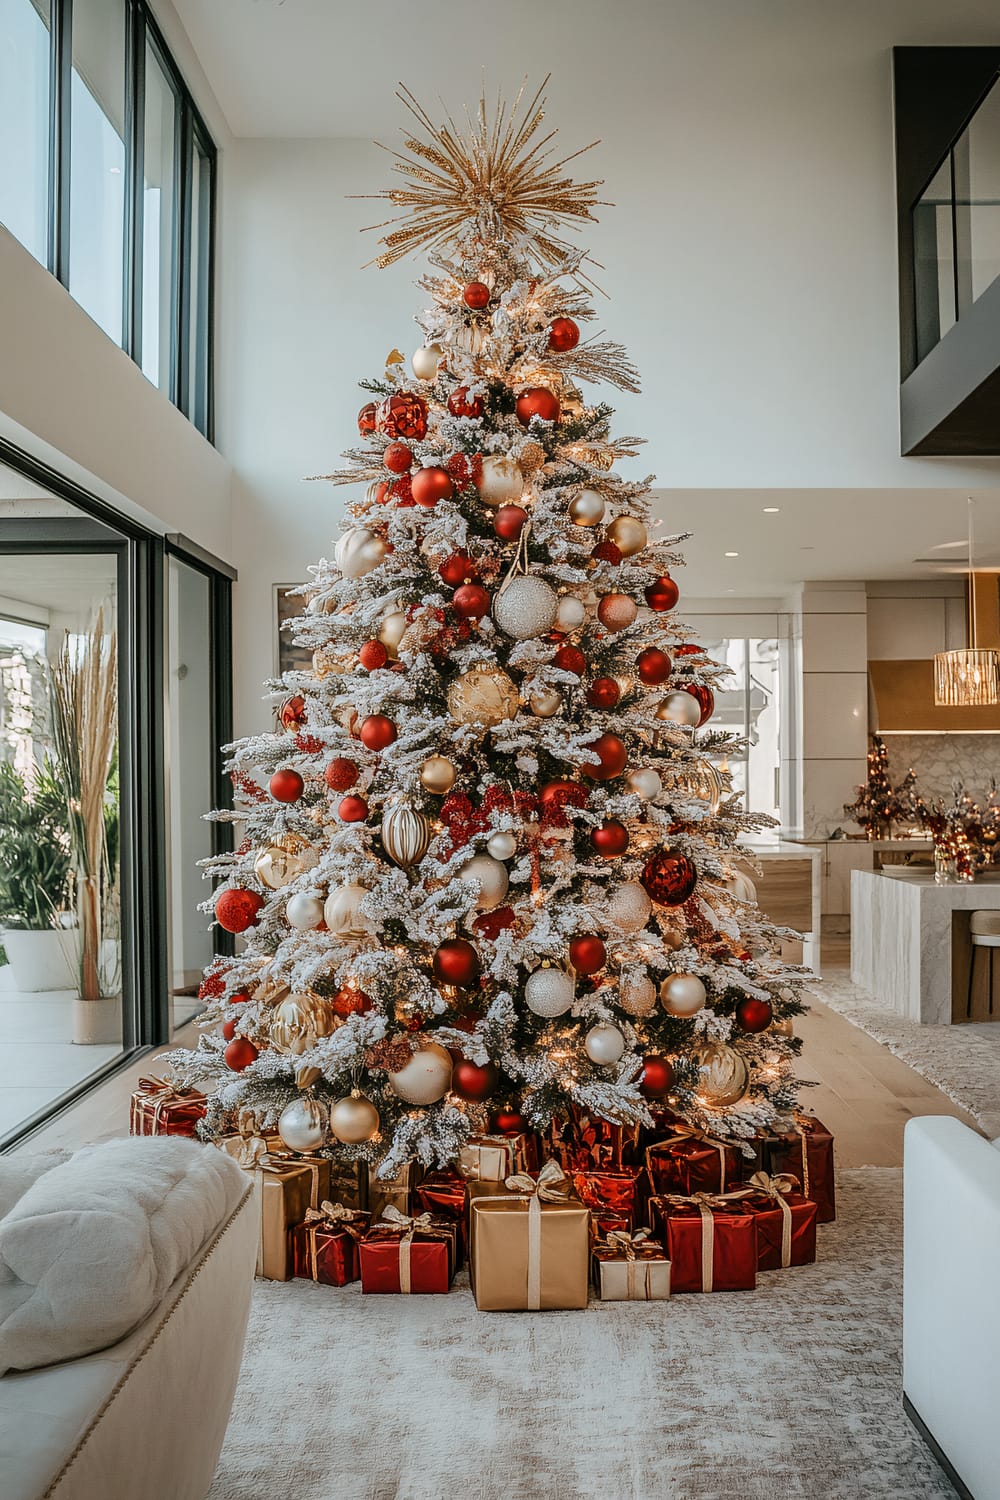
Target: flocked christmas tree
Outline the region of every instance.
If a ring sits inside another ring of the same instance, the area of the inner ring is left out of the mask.
[[[313,652],[313,667],[272,683],[280,728],[229,747],[237,810],[214,814],[246,829],[236,854],[213,860],[215,920],[245,937],[237,957],[216,959],[203,982],[206,1032],[195,1051],[173,1056],[179,1077],[217,1082],[206,1127],[216,1133],[244,1106],[294,1147],[377,1162],[388,1176],[412,1156],[442,1165],[454,1160],[467,1134],[494,1122],[543,1126],[575,1105],[611,1121],[648,1122],[655,1102],[713,1133],[748,1138],[786,1114],[795,1101],[791,1024],[804,974],[778,957],[778,933],[738,895],[732,872],[740,837],[768,821],[745,812],[715,762],[739,743],[708,728],[718,668],[675,619],[677,538],[654,539],[648,487],[614,472],[640,440],[611,436],[611,407],[583,400],[577,381],[639,388],[621,346],[581,331],[593,318],[584,255],[561,238],[568,225],[592,218],[599,182],[574,182],[540,133],[543,99],[437,129],[407,93],[419,132],[396,158],[403,184],[381,194],[402,212],[384,228],[382,266],[415,249],[430,252],[420,346],[408,367],[395,353],[359,416],[360,439],[332,481],[355,486],[333,558],[314,566],[293,638]]]

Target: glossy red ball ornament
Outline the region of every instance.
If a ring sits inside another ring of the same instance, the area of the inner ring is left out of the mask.
[[[465,583],[473,581],[477,575],[476,565],[468,554],[463,552],[456,552],[439,565],[438,572],[440,577],[447,585],[456,588]]]
[[[357,795],[348,795],[341,800],[338,809],[338,814],[341,820],[348,823],[364,821],[368,814],[368,805],[364,798]]]
[[[432,966],[434,977],[438,982],[461,987],[466,987],[474,983],[480,974],[480,963],[477,951],[471,943],[461,937],[443,941],[434,953]]]
[[[527,428],[533,417],[539,417],[542,421],[556,423],[560,420],[561,410],[559,399],[553,392],[544,387],[529,387],[518,396],[515,406],[516,414],[520,422]]]
[[[401,474],[409,471],[413,462],[413,454],[410,448],[400,442],[392,442],[385,449],[383,455],[383,463],[387,469],[396,474]]]
[[[264,904],[263,897],[256,892],[243,888],[231,888],[220,891],[215,902],[215,918],[224,930],[236,934],[244,932],[254,925],[258,915]]]
[[[420,468],[411,476],[411,493],[416,504],[430,509],[442,500],[452,499],[454,492],[454,485],[446,470],[436,466]]]
[[[384,667],[388,659],[388,652],[382,642],[373,639],[366,642],[359,648],[358,659],[361,666],[370,672]]]
[[[671,1060],[661,1055],[652,1055],[644,1058],[639,1082],[640,1092],[648,1099],[660,1098],[669,1093],[674,1081],[674,1069]]]
[[[355,762],[345,757],[336,757],[327,766],[324,774],[327,785],[331,791],[344,792],[357,783],[359,773],[359,769]]]
[[[290,733],[297,732],[306,724],[307,718],[305,701],[299,694],[285,700],[281,705],[278,711],[278,719],[283,729]]]
[[[376,425],[376,403],[372,401],[365,404],[358,413],[358,432],[363,436],[369,435],[375,431]]]
[[[494,943],[501,932],[514,926],[517,919],[512,908],[508,906],[502,906],[480,914],[472,923],[473,931]]]
[[[587,690],[587,702],[592,708],[607,709],[614,708],[619,702],[621,695],[620,684],[612,677],[598,677],[591,682]]]
[[[682,689],[696,699],[701,712],[697,727],[704,725],[711,717],[714,712],[715,703],[713,691],[708,687],[695,684],[685,684]]]
[[[304,782],[302,776],[294,770],[289,768],[279,770],[272,775],[269,782],[269,790],[272,797],[277,801],[284,803],[292,803],[300,799],[304,790]]]
[[[476,396],[469,400],[468,395],[469,387],[464,385],[455,389],[447,399],[447,406],[450,413],[456,417],[465,418],[478,418],[483,414],[484,404],[482,397]]]
[[[552,665],[580,677],[587,671],[587,660],[583,652],[579,647],[569,644],[562,644],[556,651],[552,660]]]
[[[550,810],[563,808],[567,806],[584,807],[588,799],[588,791],[577,782],[567,779],[556,779],[545,784],[539,791],[539,800],[543,808]]]
[[[645,597],[647,605],[655,611],[660,612],[668,611],[674,608],[679,598],[679,590],[677,584],[667,575],[663,575],[654,580],[645,590]]]
[[[221,1029],[221,1033],[225,1041],[230,1042],[234,1039],[235,1035],[236,1022],[233,1018],[224,1022]]]
[[[548,347],[555,352],[569,352],[578,345],[580,338],[580,328],[573,319],[566,317],[560,317],[553,320],[549,332]]]
[[[365,1013],[373,1009],[373,1002],[369,996],[352,985],[344,985],[335,993],[330,1002],[334,1015],[342,1019],[347,1019],[350,1015]]]
[[[639,678],[645,685],[658,686],[668,680],[672,670],[672,661],[667,653],[655,647],[651,647],[642,651],[637,658],[636,667]]]
[[[385,749],[397,739],[396,727],[391,719],[384,715],[377,714],[366,717],[360,726],[359,737],[367,749],[374,751],[380,751]]]
[[[570,962],[578,974],[589,975],[596,973],[605,966],[606,958],[606,947],[602,939],[597,935],[589,934],[575,937],[571,940],[569,948]]]
[[[256,1059],[258,1055],[258,1050],[250,1041],[243,1037],[235,1037],[226,1047],[223,1054],[226,1064],[232,1071],[241,1072],[251,1065]]]
[[[491,295],[489,287],[480,281],[473,281],[466,286],[463,292],[463,300],[468,308],[478,311],[486,308],[489,304]]]
[[[481,585],[470,583],[461,586],[455,590],[452,600],[452,605],[458,615],[464,619],[479,619],[489,613],[491,601],[489,593]]]
[[[765,1000],[749,997],[738,1002],[735,1014],[736,1023],[744,1031],[750,1033],[759,1033],[768,1029],[773,1019],[773,1012],[771,1004]]]
[[[640,877],[643,886],[653,901],[660,905],[674,907],[682,905],[693,893],[697,880],[697,873],[693,862],[684,854],[668,847],[655,852],[647,862]]]
[[[621,775],[627,765],[628,753],[626,744],[617,735],[606,733],[587,743],[585,748],[599,755],[599,762],[596,766],[590,761],[581,767],[581,773],[590,779],[604,781],[613,779]]]
[[[590,841],[595,852],[607,859],[616,858],[625,853],[629,845],[629,836],[627,828],[617,819],[609,819],[591,830]]]
[[[674,656],[677,658],[704,654],[704,648],[700,645],[696,643],[686,643],[674,647]]]
[[[495,515],[493,523],[495,534],[501,539],[507,541],[517,541],[528,519],[528,513],[523,507],[513,504],[500,506]]]
[[[403,439],[411,441],[421,441],[427,434],[427,404],[422,397],[410,392],[401,392],[387,397],[377,405],[375,416],[377,430],[392,439]]]
[[[516,1134],[527,1128],[526,1118],[518,1111],[509,1109],[495,1111],[490,1123],[490,1128],[501,1134]]]
[[[496,1089],[499,1079],[498,1069],[490,1062],[482,1067],[463,1057],[456,1062],[452,1074],[451,1090],[460,1097],[472,1102],[481,1102],[487,1099]]]
[[[623,559],[623,554],[618,546],[612,540],[604,539],[596,544],[591,550],[591,557],[598,561],[603,561],[615,566],[621,563]]]

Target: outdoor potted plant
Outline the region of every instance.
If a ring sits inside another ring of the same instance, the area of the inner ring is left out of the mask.
[[[73,859],[67,827],[67,809],[61,773],[52,758],[47,758],[29,780],[8,763],[0,763],[0,923],[14,990],[27,993],[77,989],[79,968],[79,937],[72,911]]]

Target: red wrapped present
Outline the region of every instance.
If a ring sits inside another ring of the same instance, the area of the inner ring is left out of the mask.
[[[381,1221],[370,1229],[358,1245],[362,1293],[430,1294],[448,1292],[454,1274],[457,1238],[454,1224],[436,1223],[428,1213],[413,1218],[401,1214],[391,1206],[386,1211],[388,1221]]]
[[[833,1222],[836,1218],[834,1144],[833,1136],[815,1116],[796,1114],[794,1132],[779,1136],[765,1137],[761,1143],[762,1166],[771,1176],[788,1175],[795,1177],[800,1184],[803,1196],[817,1204],[817,1223]]]
[[[668,1195],[651,1199],[651,1210],[671,1265],[671,1290],[676,1293],[747,1290],[756,1287],[757,1259],[756,1216],[743,1204],[743,1192],[727,1196],[700,1193],[694,1196]]]
[[[325,1199],[319,1209],[307,1208],[304,1221],[293,1229],[293,1276],[339,1287],[357,1280],[360,1274],[357,1246],[368,1225],[368,1214]]]
[[[634,1235],[619,1231],[611,1233],[603,1244],[596,1245],[593,1252],[593,1276],[595,1288],[601,1300],[665,1300],[670,1298],[671,1265],[660,1242],[649,1239],[645,1229]]]
[[[688,1125],[675,1125],[670,1138],[647,1147],[645,1157],[650,1193],[654,1196],[677,1195],[690,1196],[696,1193],[725,1193],[739,1187],[742,1179],[742,1157],[739,1148],[732,1142],[714,1138]]]
[[[130,1102],[130,1135],[170,1135],[195,1137],[198,1122],[205,1116],[207,1105],[206,1096],[198,1090],[178,1088],[170,1079],[153,1076],[140,1077]]]
[[[640,1220],[645,1202],[643,1169],[638,1166],[623,1166],[619,1168],[609,1167],[595,1167],[589,1170],[573,1171],[570,1175],[574,1187],[581,1200],[592,1210],[610,1211],[620,1217],[629,1230]]]
[[[590,1235],[592,1248],[598,1240],[606,1240],[613,1232],[620,1232],[631,1233],[634,1227],[631,1221],[631,1216],[618,1214],[611,1210],[591,1209],[590,1214]]]
[[[456,1172],[447,1170],[427,1175],[414,1192],[421,1212],[431,1214],[434,1218],[450,1220],[456,1224],[458,1232],[459,1266],[467,1253],[466,1180]]]
[[[553,1121],[550,1133],[550,1152],[567,1173],[582,1171],[597,1166],[620,1167],[624,1164],[642,1163],[639,1145],[640,1125],[627,1126],[590,1115],[572,1104],[568,1118]]]
[[[754,1212],[757,1222],[758,1270],[765,1271],[812,1263],[816,1258],[816,1205],[796,1191],[798,1184],[794,1178],[784,1175],[773,1177],[764,1172],[757,1172],[749,1180],[744,1204]]]

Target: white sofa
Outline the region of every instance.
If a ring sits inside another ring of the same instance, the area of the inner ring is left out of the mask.
[[[904,1133],[904,1398],[910,1414],[947,1469],[960,1494],[979,1500],[1000,1500],[1000,1149],[954,1118],[930,1116],[909,1120]]]
[[[78,1359],[0,1378],[0,1495],[9,1500],[204,1500],[213,1478],[230,1413],[243,1351],[256,1256],[257,1224],[249,1183],[246,1194],[215,1228],[151,1315],[134,1331],[112,1347]]]

